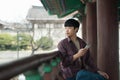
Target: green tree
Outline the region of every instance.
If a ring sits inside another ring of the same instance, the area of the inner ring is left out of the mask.
[[[47,37],[43,36],[45,37],[41,37],[38,41],[35,42],[39,45],[39,47],[43,49],[43,50],[51,48],[53,46],[53,42],[52,38]]]
[[[22,34],[19,34],[15,36],[16,41],[16,45],[18,40],[18,44],[20,48],[21,49],[27,49],[27,48],[30,44],[30,39],[31,39],[30,35],[21,33]]]
[[[12,35],[8,34],[4,33],[6,34],[0,34],[0,48],[1,50],[10,49],[13,43],[14,43],[14,39]]]

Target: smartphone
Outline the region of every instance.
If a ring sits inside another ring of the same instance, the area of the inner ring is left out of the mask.
[[[86,48],[86,49],[90,48],[90,45],[87,44],[84,48]]]

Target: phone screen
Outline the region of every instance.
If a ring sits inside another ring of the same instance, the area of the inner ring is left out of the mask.
[[[85,47],[86,49],[90,48],[90,45],[86,45]]]

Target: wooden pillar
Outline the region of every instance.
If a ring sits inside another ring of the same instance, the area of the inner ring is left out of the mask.
[[[83,16],[82,21],[82,38],[85,42],[86,40],[86,16]]]
[[[117,13],[117,0],[97,0],[97,25],[98,29],[97,27],[98,35],[98,67],[102,70],[108,73],[108,74],[110,78],[109,80],[119,80],[119,74],[118,76],[119,70],[119,57],[118,48],[119,50],[118,45],[118,28]]]
[[[95,63],[96,65],[97,63],[97,26],[96,13],[96,3],[95,2],[93,3],[87,3],[86,6],[86,13],[87,11],[86,20],[87,24],[86,25],[87,29],[86,27],[87,33],[87,43],[90,44],[90,48],[91,56],[92,56]]]

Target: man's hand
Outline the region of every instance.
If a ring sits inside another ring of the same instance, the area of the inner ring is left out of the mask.
[[[109,78],[108,74],[102,71],[97,71],[100,75],[107,79],[109,79]]]
[[[89,48],[83,48],[78,51],[78,56],[80,57],[84,56],[88,49]]]
[[[77,53],[73,55],[73,61],[74,61],[79,58],[83,56],[84,56],[88,49],[87,48],[83,48],[81,49],[80,49]]]

